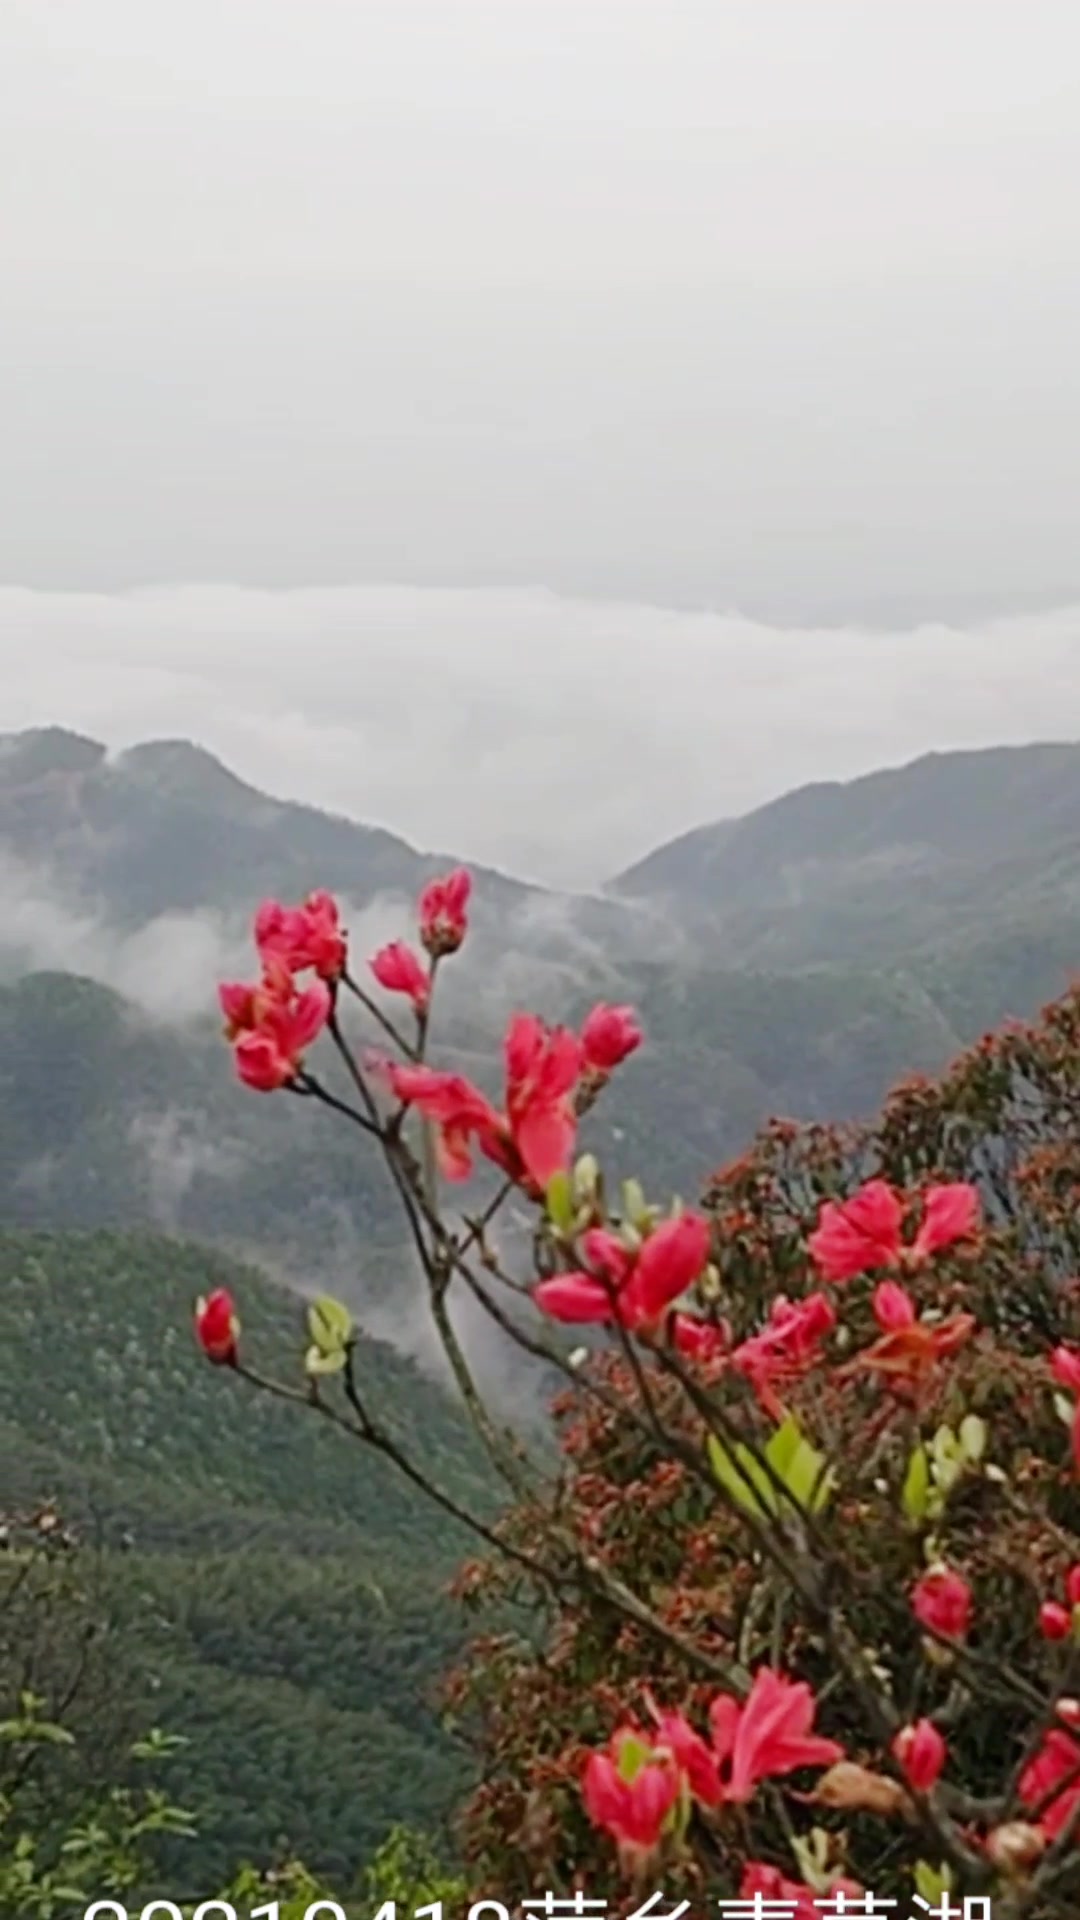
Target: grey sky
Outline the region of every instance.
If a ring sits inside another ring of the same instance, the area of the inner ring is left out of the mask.
[[[7,0],[0,14],[0,580],[55,588],[211,577],[268,586],[382,580],[524,584],[754,611],[782,621],[907,619],[1046,606],[1080,597],[1080,223],[1080,10],[1073,0],[652,0],[384,0],[182,0]]]

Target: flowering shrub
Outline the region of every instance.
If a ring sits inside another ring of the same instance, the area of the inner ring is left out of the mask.
[[[543,1641],[489,1633],[450,1688],[485,1749],[484,1779],[464,1818],[471,1891],[495,1896],[522,1877],[635,1902],[670,1869],[682,1891],[774,1900],[793,1917],[870,1892],[920,1913],[1066,1920],[1080,1897],[1080,1444],[1079,996],[979,1046],[941,1081],[899,1088],[873,1130],[771,1125],[745,1157],[713,1177],[699,1210],[653,1204],[634,1180],[613,1201],[596,1161],[579,1147],[580,1122],[642,1036],[630,1008],[597,1007],[577,1034],[520,1014],[509,1023],[500,1099],[428,1059],[438,969],[466,938],[469,880],[460,872],[428,887],[419,906],[420,953],[399,940],[371,958],[373,981],[405,1006],[405,1029],[353,971],[335,906],[320,894],[296,909],[266,904],[255,921],[261,978],[220,991],[239,1078],[257,1090],[283,1090],[332,1110],[379,1151],[402,1204],[433,1318],[467,1411],[512,1500],[499,1525],[463,1511],[371,1414],[355,1384],[352,1317],[332,1299],[313,1303],[302,1381],[254,1368],[227,1295],[198,1303],[195,1332],[208,1358],[386,1455],[493,1550],[460,1576],[468,1600],[542,1599]],[[567,1383],[558,1407],[561,1472],[499,1430],[454,1330],[458,1294]],[[495,1240],[500,1206],[515,1191],[535,1207],[534,1275],[510,1271]],[[468,1213],[447,1206],[443,1187],[493,1167],[491,1194]],[[347,1002],[377,1027],[392,1051],[360,1050],[341,1022]]]

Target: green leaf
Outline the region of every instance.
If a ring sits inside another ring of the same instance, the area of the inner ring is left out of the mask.
[[[901,1500],[904,1516],[915,1523],[926,1519],[929,1509],[930,1472],[928,1455],[924,1446],[919,1443],[912,1452],[902,1490]]]
[[[620,1746],[617,1770],[620,1778],[630,1784],[650,1758],[651,1750],[644,1742],[631,1736],[623,1739]]]
[[[769,1440],[765,1451],[766,1457],[777,1476],[786,1482],[788,1472],[796,1458],[802,1436],[797,1420],[789,1413]]]
[[[788,1415],[772,1436],[763,1453],[771,1474],[749,1447],[739,1441],[730,1452],[713,1435],[708,1438],[708,1453],[713,1472],[730,1496],[746,1512],[760,1519],[779,1512],[783,1498],[780,1487],[786,1492],[793,1506],[804,1512],[820,1512],[827,1503],[836,1485],[835,1473],[827,1466],[826,1458],[807,1441],[793,1415]]]
[[[794,1415],[789,1414],[774,1434],[765,1450],[766,1459],[791,1496],[794,1503],[804,1511],[816,1513],[824,1509],[835,1487],[836,1475],[828,1466],[825,1456],[813,1447],[803,1435]]]
[[[343,1351],[353,1335],[353,1321],[348,1309],[338,1301],[328,1296],[319,1296],[308,1308],[307,1319],[309,1335],[314,1348],[321,1354],[327,1356]]]
[[[978,1464],[984,1456],[988,1439],[988,1430],[987,1423],[977,1415],[969,1414],[962,1420],[959,1430],[959,1438],[962,1450],[967,1460],[972,1464]]]
[[[560,1234],[570,1235],[574,1223],[574,1207],[570,1179],[565,1171],[559,1170],[551,1177],[546,1190],[546,1208],[548,1217]]]
[[[916,1865],[914,1871],[915,1891],[931,1906],[940,1905],[944,1895],[952,1891],[953,1881],[950,1867],[945,1863],[935,1869],[926,1862],[921,1860]]]
[[[754,1518],[763,1519],[777,1511],[777,1492],[745,1446],[738,1442],[732,1455],[713,1434],[707,1439],[707,1452],[714,1475],[736,1505]]]
[[[1055,1394],[1053,1398],[1054,1409],[1059,1419],[1067,1427],[1071,1427],[1075,1411],[1074,1401],[1064,1394]]]
[[[323,1351],[317,1346],[313,1346],[308,1349],[305,1359],[305,1372],[312,1377],[336,1374],[344,1369],[347,1356],[343,1346],[331,1351]]]

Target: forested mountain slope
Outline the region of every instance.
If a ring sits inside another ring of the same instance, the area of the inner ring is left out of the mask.
[[[470,1541],[387,1464],[310,1413],[272,1400],[202,1360],[190,1324],[193,1296],[223,1282],[233,1289],[243,1321],[245,1353],[266,1370],[302,1381],[303,1322],[298,1306],[256,1274],[188,1244],[144,1234],[0,1234],[0,1455],[7,1509],[55,1498],[94,1556],[99,1596],[143,1726],[158,1722],[190,1743],[172,1763],[173,1787],[200,1815],[199,1861],[184,1850],[185,1871],[210,1886],[244,1855],[269,1859],[282,1839],[343,1882],[397,1820],[435,1829],[461,1787],[465,1762],[436,1722],[433,1694],[462,1637],[463,1623],[442,1591]],[[423,1470],[479,1513],[493,1512],[495,1498],[467,1431],[448,1400],[388,1347],[362,1340],[356,1362],[364,1396]]]

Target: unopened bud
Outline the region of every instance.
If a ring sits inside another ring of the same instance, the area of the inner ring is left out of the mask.
[[[1013,1821],[999,1826],[990,1833],[986,1842],[986,1852],[992,1863],[1002,1872],[1012,1877],[1022,1877],[1037,1863],[1046,1849],[1047,1838],[1039,1828],[1027,1822]]]

